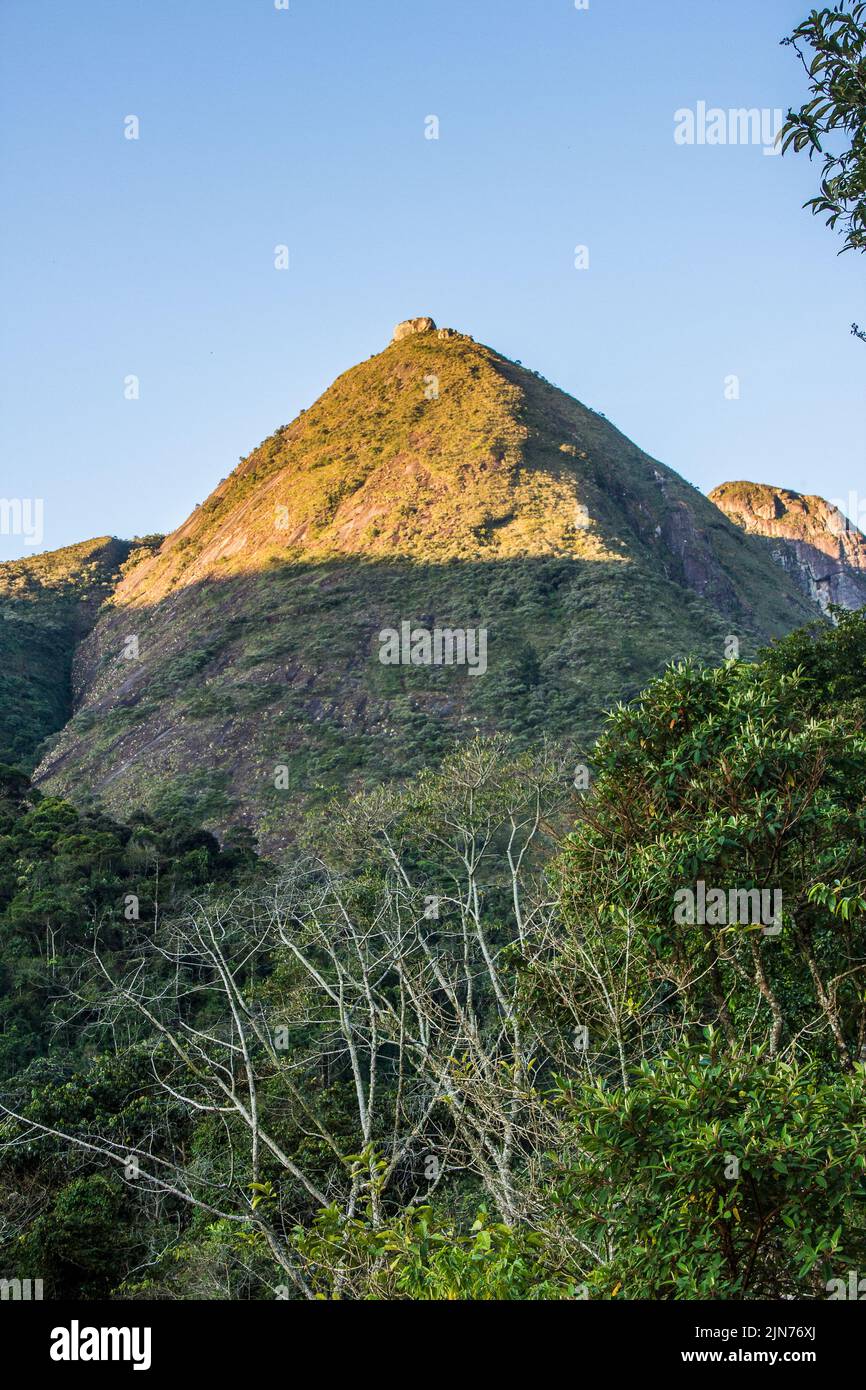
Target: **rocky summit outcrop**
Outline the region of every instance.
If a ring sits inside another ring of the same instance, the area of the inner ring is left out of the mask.
[[[415,334],[436,331],[436,325],[433,318],[422,316],[403,321],[396,326],[393,333],[392,342],[398,342]]]
[[[850,610],[866,606],[866,536],[834,505],[821,497],[770,485],[747,482],[728,482],[714,489],[708,496],[727,516],[749,534],[764,538],[767,542],[773,559],[795,579],[805,593],[825,611],[833,604]]]
[[[820,614],[791,577],[773,563],[762,540],[744,533],[699,491],[637,447],[603,417],[527,369],[457,331],[446,336],[429,327],[400,336],[381,352],[342,374],[316,403],[257,447],[157,550],[126,574],[75,655],[75,713],[40,763],[39,785],[74,798],[95,796],[117,815],[187,798],[214,829],[249,826],[272,854],[291,841],[304,808],[434,766],[446,750],[477,732],[509,732],[522,744],[561,736],[586,749],[613,701],[634,695],[673,658],[725,659],[727,636],[737,634],[742,655]]]

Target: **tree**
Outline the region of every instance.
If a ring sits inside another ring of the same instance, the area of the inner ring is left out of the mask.
[[[795,151],[807,150],[810,157],[822,156],[821,192],[805,204],[816,214],[827,213],[827,224],[843,233],[843,249],[866,249],[866,0],[841,0],[834,6],[813,11],[783,43],[794,48],[809,78],[811,99],[795,111],[790,109],[782,135],[783,151],[792,145]],[[845,149],[827,149],[827,137],[839,132]]]
[[[405,1299],[420,1301],[459,1300],[535,1301],[567,1299],[582,1296],[572,1271],[553,1262],[551,1247],[543,1235],[491,1221],[483,1208],[469,1227],[444,1218],[428,1205],[411,1206],[384,1225],[375,1226],[369,1219],[355,1218],[347,1222],[334,1206],[323,1211],[309,1229],[298,1228],[294,1234],[296,1247],[311,1270],[317,1296],[330,1298]]]
[[[837,0],[837,4],[814,10],[782,43],[794,48],[809,79],[810,99],[797,110],[790,109],[782,133],[782,149],[807,150],[811,159],[819,155],[822,167],[818,194],[805,202],[815,215],[826,215],[827,225],[843,234],[842,250],[866,250],[866,0]],[[854,323],[851,333],[865,341],[866,334]]]
[[[758,1048],[731,1061],[710,1032],[699,1046],[661,1055],[636,1069],[629,1090],[585,1083],[564,1087],[561,1103],[574,1129],[573,1156],[555,1193],[563,1225],[596,1249],[598,1259],[585,1265],[589,1297],[672,1299],[826,1298],[827,1280],[863,1265],[866,1255],[864,1121],[863,1075],[822,1082],[814,1065],[780,1061]]]
[[[551,1009],[571,1008],[588,1027],[598,1063],[627,1077],[628,1067],[709,1025],[718,1026],[732,1054],[764,1042],[772,1055],[809,1053],[849,1071],[866,1043],[866,737],[854,714],[809,706],[815,690],[801,672],[781,675],[763,665],[731,662],[719,669],[703,669],[687,664],[673,668],[632,704],[615,711],[595,751],[596,778],[558,867],[566,927],[540,972]],[[604,958],[602,951],[630,960],[630,979],[620,974],[619,988],[586,965]],[[724,910],[683,915],[677,908],[687,893],[696,902],[702,887]],[[761,892],[779,905],[778,920],[739,915]],[[848,634],[841,628],[832,637],[841,648]]]
[[[758,653],[764,669],[780,677],[797,677],[796,702],[812,716],[824,711],[840,712],[843,706],[859,725],[866,723],[866,609],[851,611],[831,605],[832,626],[822,621],[798,629]]]

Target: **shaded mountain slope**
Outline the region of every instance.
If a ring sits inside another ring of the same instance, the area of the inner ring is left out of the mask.
[[[691,652],[718,662],[728,633],[738,635],[744,652],[816,615],[796,583],[769,562],[765,548],[672,471],[648,457],[603,418],[535,375],[462,334],[413,331],[340,377],[316,404],[253,451],[155,554],[126,575],[75,659],[77,712],[38,770],[42,783],[77,796],[87,790],[118,810],[184,796],[195,798],[216,827],[239,821],[257,828],[270,849],[291,839],[300,803],[416,770],[474,729],[508,729],[524,740],[545,733],[587,739],[597,731],[605,705],[636,690],[669,659]],[[380,632],[404,622],[427,628],[485,628],[488,642],[487,672],[473,677],[464,666],[386,666],[378,660]]]
[[[72,710],[71,666],[74,649],[92,628],[98,610],[122,576],[122,569],[135,546],[130,542],[102,537],[57,550],[0,563],[0,761],[29,765],[44,739],[65,724]]]

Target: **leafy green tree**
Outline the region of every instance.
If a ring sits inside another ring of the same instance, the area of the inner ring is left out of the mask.
[[[595,1247],[599,1259],[585,1270],[590,1297],[672,1299],[826,1298],[826,1281],[866,1261],[866,1159],[862,1151],[864,1112],[863,1074],[822,1082],[814,1065],[773,1060],[759,1049],[730,1061],[710,1034],[702,1048],[667,1054],[640,1065],[627,1091],[598,1082],[565,1087],[561,1101],[574,1131],[574,1158],[555,1194],[563,1225],[580,1248]]]
[[[346,1221],[335,1206],[322,1211],[311,1228],[295,1228],[295,1247],[309,1269],[317,1298],[432,1301],[529,1301],[569,1299],[580,1295],[572,1273],[556,1265],[543,1235],[492,1221],[483,1208],[469,1230],[428,1206],[412,1206],[385,1225],[375,1226],[367,1217]]]
[[[793,46],[809,78],[811,98],[797,110],[790,110],[782,135],[783,150],[793,145],[795,151],[807,150],[810,157],[822,156],[820,192],[806,204],[816,214],[827,213],[827,224],[842,231],[844,242],[843,249],[866,249],[866,0],[839,0],[835,5],[813,10],[783,43]],[[844,149],[827,148],[827,139],[838,132]]]
[[[826,711],[840,711],[843,705],[847,713],[859,721],[866,722],[866,610],[849,611],[838,607],[831,607],[834,626],[822,622],[798,629],[759,653],[763,667],[778,677],[798,675],[797,703],[811,715]]]
[[[816,215],[826,215],[826,224],[842,233],[842,250],[866,250],[866,2],[862,0],[839,0],[833,5],[813,10],[783,43],[794,48],[809,79],[810,98],[798,110],[790,109],[782,134],[782,149],[807,150],[810,158],[821,157],[819,192],[805,204]],[[854,335],[866,341],[866,335],[856,323],[851,326]]]
[[[569,1008],[572,1022],[588,1026],[598,1062],[621,1071],[708,1024],[718,1024],[731,1052],[765,1041],[773,1054],[808,1046],[813,1055],[849,1070],[865,1042],[866,918],[861,910],[838,913],[817,886],[846,884],[844,895],[856,900],[866,881],[866,738],[854,713],[816,704],[816,682],[760,664],[729,663],[718,670],[678,665],[630,705],[616,710],[595,750],[595,779],[558,867],[566,929],[536,973],[548,983],[542,994],[554,1014]],[[734,917],[682,920],[676,910],[684,889],[697,895],[701,883],[726,895],[763,891],[782,904],[779,923]],[[843,627],[825,639],[842,649],[850,636]],[[599,982],[599,961],[606,962],[615,978]],[[620,959],[629,961],[625,992],[621,975]]]
[[[37,1217],[19,1248],[19,1255],[36,1276],[46,1281],[52,1297],[71,1297],[100,1298],[109,1294],[129,1256],[136,1247],[142,1252],[141,1242],[135,1240],[131,1227],[132,1213],[120,1182],[98,1173],[72,1179],[60,1189],[49,1209]]]

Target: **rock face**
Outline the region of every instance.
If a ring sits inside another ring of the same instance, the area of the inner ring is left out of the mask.
[[[866,538],[838,509],[823,498],[769,485],[743,482],[721,484],[709,494],[710,499],[733,521],[749,534],[765,538],[770,545],[772,558],[792,575],[806,594],[825,611],[831,604],[852,610],[866,606]]]
[[[392,341],[397,342],[415,334],[435,331],[436,325],[431,317],[417,317],[399,323],[394,330]]]

